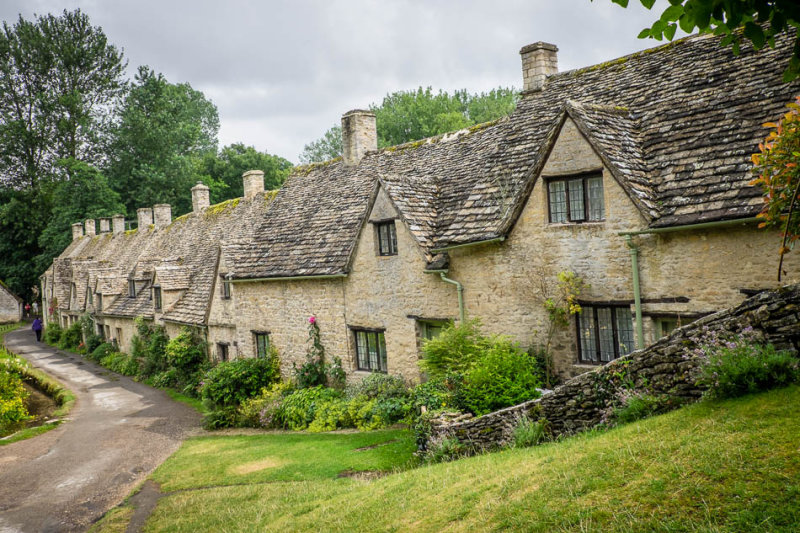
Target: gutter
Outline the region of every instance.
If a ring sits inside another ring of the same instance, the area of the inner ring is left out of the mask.
[[[618,232],[618,235],[624,237],[627,245],[630,250],[632,269],[632,275],[636,324],[636,350],[644,348],[643,334],[642,313],[641,292],[638,260],[639,256],[639,248],[633,241],[632,237],[638,235],[661,234],[687,231],[722,228],[750,224],[762,221],[757,217],[749,217],[740,219],[726,220],[676,226],[624,232]]]
[[[462,325],[465,321],[466,316],[463,295],[463,285],[458,281],[445,277],[449,270],[424,270],[425,273],[439,274],[442,280],[448,283],[455,285],[457,290],[459,311],[459,317]]]
[[[497,243],[505,241],[506,237],[502,236],[500,237],[494,238],[486,240],[448,246],[440,248],[431,249],[431,252],[436,253],[440,253],[455,249],[470,247],[484,244]]]
[[[256,278],[240,278],[227,280],[231,283],[264,282],[271,281],[281,281],[304,280],[314,280],[335,279],[339,279],[347,277],[347,274],[334,274],[332,275],[319,275],[297,276],[276,277]]]

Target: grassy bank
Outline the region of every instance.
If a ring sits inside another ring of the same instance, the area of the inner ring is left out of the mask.
[[[166,493],[147,523],[146,531],[195,531],[199,530],[384,531],[795,531],[800,524],[800,387],[795,386],[724,402],[703,402],[671,413],[604,432],[592,432],[535,448],[512,450],[448,463],[407,470],[369,481],[337,477],[342,470],[385,470],[408,463],[408,454],[389,452],[404,449],[406,437],[385,432],[329,435],[274,434],[251,437],[215,437],[190,440],[152,476]],[[354,452],[358,439],[401,440],[366,452]]]
[[[1,446],[36,436],[56,427],[61,423],[61,419],[66,416],[74,405],[75,397],[73,393],[64,387],[57,381],[43,372],[35,368],[25,360],[6,349],[3,341],[5,334],[18,328],[24,324],[15,324],[0,327],[0,360],[9,365],[23,380],[52,398],[58,407],[53,413],[53,421],[38,426],[22,429],[0,440]]]

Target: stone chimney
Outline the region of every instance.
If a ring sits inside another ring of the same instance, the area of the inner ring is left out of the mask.
[[[77,222],[72,224],[72,234],[73,240],[76,240],[82,237],[84,233],[83,230],[83,225],[81,222]]]
[[[259,194],[264,192],[264,173],[260,170],[251,170],[243,173],[243,180],[244,198],[248,200],[253,198]]]
[[[153,212],[151,208],[138,208],[137,211],[137,222],[139,230],[145,230],[149,226],[153,224]]]
[[[114,234],[119,234],[124,233],[125,229],[125,217],[121,214],[117,214],[112,217],[112,225]]]
[[[209,187],[200,182],[199,182],[191,189],[193,212],[197,213],[210,206],[209,191]]]
[[[85,234],[88,236],[92,236],[96,235],[96,224],[94,219],[88,219],[84,221],[85,227]]]
[[[99,219],[99,232],[102,233],[109,233],[111,230],[111,218],[109,217],[103,217]]]
[[[557,54],[558,48],[554,45],[540,41],[526,46],[519,51],[522,59],[523,81],[523,92],[535,91],[539,91],[544,87],[545,83],[546,77],[558,72],[557,59]]]
[[[342,130],[343,160],[346,165],[357,165],[367,152],[377,150],[376,118],[374,113],[364,110],[352,110],[343,115],[341,120]]]
[[[156,228],[160,228],[165,227],[171,224],[171,208],[170,204],[157,204],[153,206],[154,224]]]

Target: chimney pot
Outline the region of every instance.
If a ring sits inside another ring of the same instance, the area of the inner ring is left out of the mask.
[[[153,224],[153,212],[151,208],[138,208],[137,211],[137,221],[138,229],[143,231],[149,226]]]
[[[84,221],[85,227],[85,234],[88,236],[92,236],[96,235],[96,227],[95,220],[93,219],[88,219]]]
[[[209,187],[200,182],[199,182],[191,189],[193,212],[198,213],[202,210],[210,206]]]
[[[73,240],[76,240],[81,238],[84,234],[83,228],[83,224],[81,222],[77,222],[72,224],[72,234]]]
[[[377,150],[376,116],[373,112],[365,110],[353,110],[344,114],[341,119],[342,129],[343,161],[347,165],[357,165],[367,152]]]
[[[523,92],[538,91],[543,88],[547,77],[558,72],[557,59],[558,47],[552,44],[540,41],[526,46],[519,51],[522,59],[523,81]]]
[[[243,180],[244,198],[247,200],[251,199],[259,194],[264,192],[264,172],[260,170],[251,170],[243,173]]]
[[[156,228],[162,228],[170,225],[172,220],[171,217],[171,208],[170,204],[157,204],[153,206],[153,210],[154,224]]]
[[[103,217],[99,219],[100,233],[109,233],[111,230],[111,218],[109,217]]]
[[[113,231],[114,234],[119,234],[124,233],[125,229],[125,217],[121,214],[117,214],[112,217],[112,221]]]

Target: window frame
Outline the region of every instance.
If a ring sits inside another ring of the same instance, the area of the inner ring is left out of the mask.
[[[356,370],[370,372],[388,373],[388,358],[385,337],[385,329],[350,327],[353,337],[355,352],[355,362]],[[363,356],[368,366],[362,366],[362,358],[360,352],[359,334],[363,334],[365,342],[366,352]],[[376,368],[373,368],[373,363],[370,357],[370,337],[374,338],[374,345],[377,349],[376,356]]]
[[[229,347],[230,349],[230,344],[226,342],[217,342],[217,357],[220,362],[226,362],[230,360],[230,354]]]
[[[269,336],[269,332],[265,331],[252,331],[254,344],[254,348],[255,358],[260,359],[268,358],[271,344]],[[264,345],[264,352],[260,354],[259,346],[260,348],[259,341],[260,337],[265,340]]]
[[[131,298],[135,298],[136,296],[136,287],[135,280],[133,279],[129,279],[128,282],[128,297]]]
[[[154,310],[158,311],[162,310],[163,306],[162,291],[160,285],[154,285],[152,294],[153,300]]]
[[[231,280],[226,277],[222,275],[221,294],[221,298],[225,300],[231,300]]]
[[[578,356],[578,364],[603,365],[635,351],[634,330],[633,319],[629,305],[616,305],[594,302],[580,302],[581,312],[577,316],[575,321],[576,325]],[[600,330],[600,320],[598,310],[609,310],[613,344],[613,357],[607,360],[603,359]],[[594,332],[594,350],[592,356],[597,359],[585,358],[582,340],[583,334],[582,321],[590,309],[592,314],[591,318]],[[627,313],[631,319],[630,339],[631,345],[629,352],[622,353],[618,319],[618,312]]]
[[[453,321],[449,320],[440,320],[419,318],[417,321],[420,340],[425,341],[431,340],[435,338],[428,335],[429,328],[437,328],[441,331]]]
[[[395,219],[391,219],[374,222],[378,255],[382,257],[394,256],[398,255],[398,248],[396,226]],[[384,249],[384,240],[381,231],[385,229],[386,233],[386,242],[388,249]]]
[[[548,213],[548,222],[551,224],[578,224],[602,222],[606,219],[603,176],[602,170],[578,174],[555,177],[549,177],[545,178]],[[564,183],[565,213],[564,211],[565,220],[561,221],[553,221],[553,205],[551,187],[557,183]],[[589,191],[589,181],[594,179],[599,179],[601,184],[601,204],[602,212],[600,218],[591,218],[592,212]],[[581,195],[581,199],[583,206],[582,214],[583,218],[579,219],[574,219],[572,215],[572,210],[571,206],[572,202],[569,185],[571,181],[581,180],[582,184]]]

